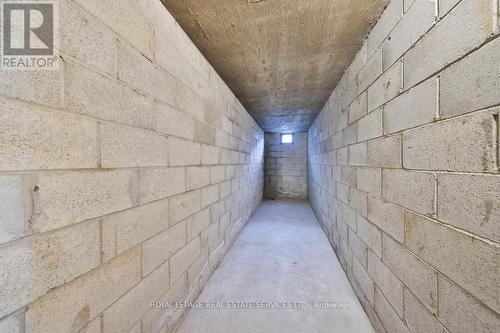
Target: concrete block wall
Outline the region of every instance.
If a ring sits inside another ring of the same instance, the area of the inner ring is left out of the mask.
[[[265,176],[264,195],[268,198],[284,198],[307,199],[307,151],[308,147],[307,140],[307,132],[302,132],[298,133],[293,133],[293,143],[289,144],[281,144],[281,133],[265,133]]]
[[[500,332],[500,185],[499,162],[500,62],[499,13],[497,0],[392,0],[309,131],[309,199],[354,289],[378,332]]]
[[[152,304],[194,299],[238,233],[261,200],[263,192],[263,171],[264,133],[181,29],[159,0],[60,0],[61,65],[59,71],[0,71],[0,332],[171,332],[184,312],[162,306],[154,308]]]

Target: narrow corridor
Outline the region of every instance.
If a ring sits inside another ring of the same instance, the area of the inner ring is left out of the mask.
[[[210,307],[192,308],[176,332],[180,333],[211,332],[359,332],[373,332],[372,326],[355,295],[333,251],[308,202],[304,201],[286,200],[268,201],[262,203],[239,236],[219,267],[207,283],[197,301],[199,305],[205,302],[220,302]],[[248,309],[251,305],[256,306],[270,302],[266,309]],[[318,308],[317,302],[328,308]],[[278,302],[285,302],[284,307]]]

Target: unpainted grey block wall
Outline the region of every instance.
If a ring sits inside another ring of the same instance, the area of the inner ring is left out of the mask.
[[[152,304],[194,299],[262,198],[264,133],[178,25],[159,0],[60,0],[61,65],[59,71],[0,71],[0,332],[18,333],[69,332],[171,332],[186,310],[152,306]]]
[[[267,198],[286,198],[307,199],[307,152],[308,148],[307,139],[307,132],[301,132],[299,133],[293,133],[293,143],[289,144],[281,144],[281,134],[277,133],[265,133],[265,175],[264,196]]]
[[[500,332],[500,194],[498,116],[500,109],[500,45],[497,0],[392,0],[309,131],[309,196],[311,203],[371,321],[379,332],[492,332]]]

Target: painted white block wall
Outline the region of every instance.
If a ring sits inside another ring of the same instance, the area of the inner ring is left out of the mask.
[[[101,332],[162,332],[173,330],[183,312],[151,307],[152,302],[194,299],[262,198],[264,133],[181,29],[159,0],[61,0],[61,65],[59,71],[0,71],[0,264],[2,271],[0,285],[0,332]]]
[[[345,74],[309,131],[309,199],[372,323],[381,332],[496,332],[500,330],[499,266],[500,262],[500,192],[498,122],[500,107],[500,39],[498,33],[498,4],[496,0],[392,0],[366,40],[363,48]]]

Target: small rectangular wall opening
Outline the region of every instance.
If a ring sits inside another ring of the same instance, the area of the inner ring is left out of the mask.
[[[293,134],[281,134],[281,143],[284,144],[292,144],[293,142]]]

